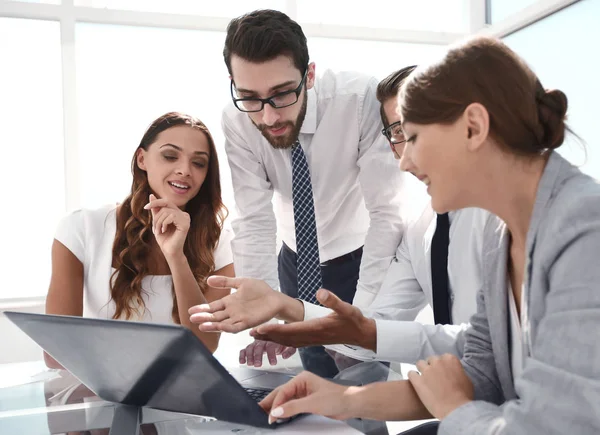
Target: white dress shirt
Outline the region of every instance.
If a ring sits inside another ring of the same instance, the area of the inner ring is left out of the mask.
[[[299,136],[311,173],[321,263],[348,253],[364,245],[357,295],[355,300],[366,306],[372,301],[391,262],[402,235],[400,189],[405,177],[397,167],[385,138],[381,135],[380,106],[375,96],[377,79],[351,72],[334,73],[328,70],[315,81],[315,86],[308,91],[307,112]],[[292,195],[291,150],[274,149],[261,134],[245,113],[238,111],[231,103],[223,112],[222,125],[226,140],[225,146],[231,171],[238,217],[232,223],[235,236],[232,245],[236,275],[262,279],[275,289],[279,288],[276,253],[276,235],[278,230],[282,239],[292,250],[296,250]],[[272,203],[274,197],[275,213]]]
[[[396,255],[385,276],[381,289],[370,306],[358,306],[365,316],[375,318],[377,327],[377,352],[341,345],[327,346],[332,349],[361,360],[378,359],[412,364],[431,355],[450,353],[462,356],[464,342],[463,335],[471,316],[476,310],[476,295],[482,284],[481,261],[483,231],[488,212],[480,209],[470,208],[450,213],[450,238],[448,254],[448,273],[453,325],[429,325],[413,321],[426,304],[432,305],[431,262],[430,256],[431,242],[436,226],[436,215],[429,204],[420,217],[407,225],[404,236]],[[305,320],[326,315],[330,310],[305,303]]]
[[[83,317],[111,319],[115,314],[116,306],[111,294],[110,283],[111,277],[115,270],[112,266],[113,260],[113,247],[117,226],[117,204],[111,204],[97,209],[80,209],[69,214],[61,220],[56,231],[55,238],[74,254],[83,265],[84,275],[83,302]],[[172,315],[173,305],[173,281],[171,275],[147,275],[142,280],[142,298],[144,302],[144,310],[134,314],[131,320],[158,323],[173,323]],[[215,271],[232,263],[231,243],[232,235],[230,230],[223,229],[213,254]]]

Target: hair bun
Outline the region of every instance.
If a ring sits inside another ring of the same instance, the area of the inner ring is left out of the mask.
[[[557,89],[541,91],[537,99],[540,122],[543,128],[543,132],[542,145],[546,148],[554,149],[563,144],[566,126],[565,123],[568,104],[567,96],[561,91]]]

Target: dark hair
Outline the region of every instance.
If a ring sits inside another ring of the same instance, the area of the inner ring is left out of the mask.
[[[555,149],[563,143],[566,130],[570,131],[565,123],[568,104],[566,95],[561,90],[544,90],[537,77],[524,61],[501,41],[490,37],[476,37],[450,49],[442,60],[422,70],[418,70],[404,83],[400,93],[400,103],[403,122],[411,122],[419,124],[452,123],[460,117],[469,104],[476,102],[482,104],[489,111],[490,125],[490,135],[511,152],[522,155],[536,155],[547,149]]]
[[[115,269],[110,282],[111,296],[117,307],[113,318],[119,318],[124,315],[127,320],[140,308],[144,308],[141,283],[143,278],[149,274],[148,262],[152,236],[150,215],[144,207],[151,192],[146,172],[137,166],[137,149],[132,160],[133,181],[131,191],[120,207],[117,216],[117,228],[112,252]],[[222,201],[218,158],[213,139],[207,128],[199,119],[178,112],[170,112],[156,119],[150,126],[144,135],[138,147],[147,150],[161,132],[176,126],[184,125],[202,132],[206,137],[209,145],[210,153],[206,177],[197,195],[186,204],[186,212],[190,215],[191,223],[184,246],[184,252],[193,273],[202,290],[206,287],[205,279],[214,271],[214,263],[213,252],[218,242],[227,211]],[[172,317],[175,323],[180,323],[175,292],[173,290],[173,306]]]
[[[415,65],[406,67],[394,72],[379,82],[376,93],[376,97],[380,104],[380,114],[383,124],[387,127],[389,123],[383,107],[383,104],[390,99],[396,97],[405,79],[413,72],[416,67]]]
[[[307,41],[300,25],[281,12],[273,10],[257,10],[231,20],[228,26],[223,54],[229,74],[233,76],[231,65],[231,56],[236,55],[247,61],[259,63],[271,60],[281,55],[285,55],[291,57],[296,68],[302,73],[306,70],[309,60]]]

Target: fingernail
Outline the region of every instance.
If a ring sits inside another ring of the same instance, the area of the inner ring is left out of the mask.
[[[275,417],[279,417],[283,415],[284,411],[282,407],[278,407],[272,410],[271,411],[271,416]]]
[[[151,208],[148,206],[151,204],[146,204],[143,208],[147,210],[147,209]]]
[[[328,292],[327,292],[324,290],[319,290],[320,296],[319,294],[320,299],[325,300],[328,298]]]

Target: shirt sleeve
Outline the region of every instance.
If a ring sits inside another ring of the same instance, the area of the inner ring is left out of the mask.
[[[381,133],[380,105],[375,96],[377,81],[373,78],[369,83],[365,96],[359,108],[360,135],[358,164],[359,168],[359,182],[370,218],[370,222],[365,241],[356,294],[354,301],[358,306],[366,306],[374,299],[381,286],[383,278],[393,258],[402,236],[403,231],[401,213],[401,187],[403,183],[403,174],[398,168],[389,146]]]
[[[276,222],[272,203],[273,189],[260,158],[251,148],[244,138],[239,134],[226,112],[223,112],[222,125],[225,137],[225,146],[231,173],[237,213],[237,217],[232,221],[233,231],[235,235],[231,244],[233,258],[237,276],[246,277],[251,277],[264,280],[274,289],[279,289],[279,282],[277,274],[276,241]]]
[[[333,312],[331,309],[301,300],[304,306],[304,321],[327,316]]]
[[[219,240],[214,252],[213,256],[214,256],[215,271],[219,270],[228,265],[233,263],[233,256],[231,248],[231,242],[233,238],[233,234],[231,230],[227,228],[223,228],[221,232]]]
[[[58,225],[54,238],[62,244],[73,253],[83,265],[85,262],[85,224],[82,210],[77,210],[62,218]]]

